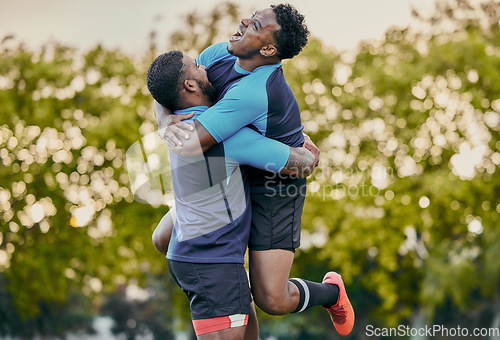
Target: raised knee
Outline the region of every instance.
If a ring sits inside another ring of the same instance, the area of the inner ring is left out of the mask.
[[[279,297],[270,295],[262,296],[254,296],[255,302],[258,307],[266,313],[272,315],[283,315],[288,313],[286,307],[283,303],[284,299]]]

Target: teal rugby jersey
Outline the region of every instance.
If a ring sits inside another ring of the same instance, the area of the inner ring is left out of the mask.
[[[253,72],[249,72],[238,66],[236,62],[237,58],[227,51],[227,42],[211,45],[201,53],[197,59],[198,64],[206,66],[208,79],[217,88],[217,100],[216,104],[199,116],[198,120],[214,138],[218,142],[223,141],[240,129],[246,126],[251,128],[265,136],[276,140],[293,147],[302,146],[304,141],[299,107],[291,89],[284,76],[281,63],[258,67]],[[249,169],[249,178],[252,192],[276,192],[279,188],[284,189],[284,185],[296,185],[306,180],[292,176],[279,176],[260,169]]]
[[[170,162],[175,201],[176,218],[167,254],[168,259],[185,262],[206,263],[244,263],[243,257],[247,248],[251,219],[250,203],[246,169],[240,170],[239,164],[246,165],[275,172],[280,172],[288,161],[290,150],[289,146],[268,138],[249,128],[243,128],[222,142],[215,145],[201,155],[192,157],[184,157],[170,151]],[[177,114],[195,112],[194,120],[209,107],[200,106],[173,112]]]

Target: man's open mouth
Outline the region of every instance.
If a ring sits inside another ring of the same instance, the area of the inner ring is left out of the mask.
[[[237,29],[236,33],[230,36],[230,42],[233,42],[238,41],[242,38],[243,34],[239,25],[237,28]]]

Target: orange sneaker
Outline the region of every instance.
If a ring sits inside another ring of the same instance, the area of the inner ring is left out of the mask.
[[[323,279],[322,283],[336,284],[339,288],[339,296],[336,304],[328,308],[324,307],[329,313],[332,321],[338,333],[342,335],[348,335],[352,331],[354,324],[355,319],[355,315],[351,304],[346,293],[345,287],[342,279],[340,274],[333,272],[328,272]]]

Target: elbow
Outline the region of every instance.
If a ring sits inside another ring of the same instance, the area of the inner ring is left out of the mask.
[[[155,229],[152,236],[152,241],[155,248],[161,253],[165,255],[167,251],[169,240],[162,236],[158,229]]]

